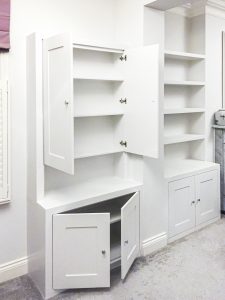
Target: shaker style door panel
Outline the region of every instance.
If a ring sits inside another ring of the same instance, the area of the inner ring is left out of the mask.
[[[134,49],[126,50],[127,60],[124,64],[125,81],[124,84],[124,92],[127,99],[127,103],[124,107],[125,110],[124,121],[125,138],[127,143],[126,151],[132,153],[158,159],[159,155],[159,45],[153,45]]]
[[[132,264],[139,254],[139,194],[138,192],[121,208],[121,278],[124,279],[130,268]]]
[[[43,43],[44,81],[43,80],[44,88],[44,163],[47,165],[70,174],[74,174],[74,131],[73,108],[73,54],[72,43],[69,36],[64,34],[45,39]]]
[[[195,181],[194,177],[190,177],[183,179],[179,180],[169,183],[169,236],[171,237],[190,229],[195,226],[195,206],[196,202],[195,191]]]
[[[106,213],[101,213],[97,214],[59,214],[53,216],[53,289],[59,289],[86,288],[106,287],[110,287],[110,214]]]
[[[212,171],[200,174],[201,175],[196,176],[196,193],[197,200],[196,213],[196,217],[197,225],[208,221],[219,216],[220,210],[219,206],[220,204],[218,184],[218,173],[215,169],[215,171]]]

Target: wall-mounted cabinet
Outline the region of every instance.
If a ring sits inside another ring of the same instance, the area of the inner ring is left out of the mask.
[[[78,158],[122,152],[126,152],[156,158],[158,157],[158,136],[159,72],[159,47],[155,45],[126,50],[96,47],[73,44],[68,35],[60,35],[44,40],[44,144],[45,164],[52,167],[70,174],[74,174],[74,159]]]

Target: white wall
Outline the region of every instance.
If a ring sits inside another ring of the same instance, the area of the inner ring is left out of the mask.
[[[206,20],[206,63],[206,105],[207,109],[206,114],[206,124],[207,128],[206,135],[207,140],[206,157],[207,160],[214,160],[214,131],[211,127],[214,121],[214,113],[222,107],[222,31],[225,31],[225,12],[223,17],[217,17],[210,15],[211,9],[207,9]]]
[[[114,0],[95,0],[93,10],[93,0],[68,0],[64,1],[60,0],[12,0],[11,37],[10,66],[11,114],[12,164],[12,190],[11,205],[0,206],[0,277],[1,275],[1,265],[13,260],[23,257],[27,255],[26,205],[26,161],[27,157],[26,148],[26,50],[26,36],[33,32],[42,32],[47,35],[50,34],[68,31],[73,33],[74,39],[82,40],[91,38],[92,41],[113,42],[114,38],[115,18]]]

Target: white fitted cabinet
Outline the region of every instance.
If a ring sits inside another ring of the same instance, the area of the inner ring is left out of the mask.
[[[173,237],[179,234],[183,233],[209,221],[219,217],[219,190],[218,181],[219,183],[218,174],[219,176],[218,170],[214,170],[206,172],[197,175],[188,177],[178,180],[169,183],[169,237]]]
[[[139,192],[92,205],[82,207],[73,211],[53,215],[53,289],[81,288],[110,287],[110,269],[121,264],[121,278],[124,279],[132,264],[139,254]]]
[[[73,44],[68,34],[62,34],[44,40],[44,50],[43,54],[44,64],[44,156],[45,164],[52,167],[70,174],[74,174],[74,159],[124,152],[156,158],[158,157],[158,135],[159,71],[159,46],[155,45],[126,50]]]

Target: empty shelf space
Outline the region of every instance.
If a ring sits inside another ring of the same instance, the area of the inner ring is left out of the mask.
[[[110,226],[110,259],[111,263],[114,263],[116,261],[120,260],[121,256],[121,223],[115,223]]]
[[[176,159],[172,160],[166,160],[165,162],[164,175],[167,179],[186,174],[194,172],[202,171],[202,170],[213,167],[215,168],[215,163],[205,161],[190,159]]]
[[[65,208],[65,211],[71,209],[79,208],[80,206],[93,204],[97,202],[102,202],[114,198],[129,194],[140,190],[142,183],[133,180],[129,180],[119,177],[109,176],[111,177],[101,177],[94,179],[87,180],[78,182],[62,188],[47,191],[43,200],[38,203],[46,209],[54,209],[61,206]]]
[[[204,139],[204,135],[194,134],[181,134],[183,135],[166,136],[164,138],[164,144],[166,145],[180,143],[187,142],[191,141],[202,140]]]
[[[165,57],[168,58],[174,59],[189,60],[200,60],[205,59],[205,55],[201,54],[193,53],[184,52],[174,51],[165,51]]]
[[[204,86],[205,84],[205,82],[201,81],[192,81],[180,80],[182,81],[176,80],[165,80],[165,83],[163,84],[168,85],[184,86]]]
[[[118,153],[122,153],[123,151],[120,149],[116,150],[111,150],[99,152],[95,152],[94,154],[94,152],[90,153],[79,154],[75,155],[74,159],[75,157],[75,159],[79,159],[91,157],[100,156],[114,154]]]
[[[81,118],[96,117],[112,116],[120,116],[121,114],[121,117],[124,113],[120,111],[116,112],[105,112],[97,113],[79,114],[75,114],[74,117],[77,118]]]
[[[169,109],[164,109],[164,113],[165,115],[176,114],[180,114],[197,113],[201,113],[205,112],[205,109],[201,108],[170,108],[172,109],[167,108]]]
[[[121,82],[125,81],[124,80],[122,77],[114,75],[110,76],[100,75],[89,75],[91,76],[80,74],[75,74],[74,77],[75,80],[87,80],[104,81]]]

